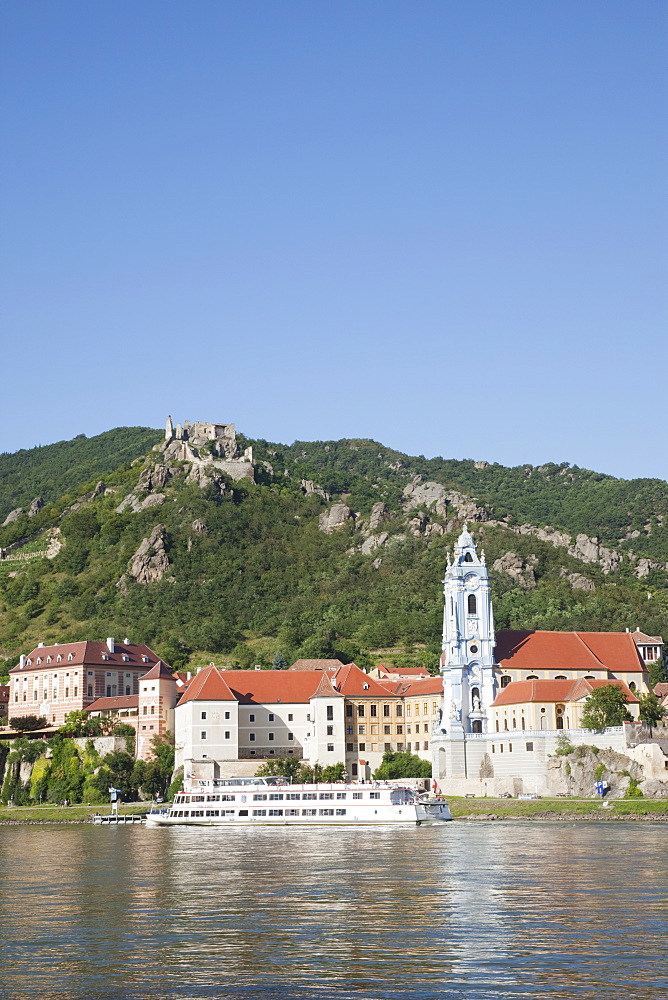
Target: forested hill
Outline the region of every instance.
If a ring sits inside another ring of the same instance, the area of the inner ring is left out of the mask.
[[[370,440],[296,442],[290,446],[240,439],[241,446],[254,445],[255,481],[234,482],[222,473],[186,462],[168,462],[160,450],[150,450],[164,435],[148,428],[120,428],[101,435],[0,457],[0,497],[3,517],[17,506],[24,509],[0,531],[0,654],[10,663],[36,643],[120,635],[148,643],[175,666],[210,661],[270,665],[275,656],[339,656],[368,666],[376,658],[417,658],[434,666],[439,649],[442,611],[441,582],[447,554],[465,520],[487,554],[498,628],[611,629],[636,628],[654,634],[665,632],[668,609],[668,483],[654,479],[626,481],[565,465],[507,468],[494,464],[407,456]],[[45,506],[29,505],[39,495]]]
[[[39,496],[45,501],[55,500],[64,494],[76,489],[95,477],[100,478],[124,464],[147,452],[162,436],[161,432],[142,427],[120,427],[90,438],[82,434],[71,440],[0,455],[0,525],[12,509],[23,507],[28,509],[32,500]]]

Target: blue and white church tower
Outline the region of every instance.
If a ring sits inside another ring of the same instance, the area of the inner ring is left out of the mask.
[[[488,711],[495,697],[494,651],[495,637],[489,579],[483,550],[479,558],[473,537],[465,526],[456,544],[452,561],[449,556],[444,581],[444,613],[441,669],[444,689],[443,710],[440,728],[442,733],[451,739],[462,739],[469,733],[483,733],[487,731]]]

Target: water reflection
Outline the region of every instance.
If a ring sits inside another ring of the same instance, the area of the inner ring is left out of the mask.
[[[0,996],[5,1000],[29,996],[68,1000],[112,998],[158,1000],[266,997],[270,1000],[313,998],[412,1000],[419,998],[618,998],[657,1000],[667,996],[664,887],[666,883],[665,827],[657,824],[459,824],[419,829],[168,829],[67,827],[0,830],[4,878],[0,883]]]

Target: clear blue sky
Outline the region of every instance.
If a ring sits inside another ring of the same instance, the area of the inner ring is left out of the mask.
[[[61,1],[5,0],[0,13],[2,80],[2,417],[0,449],[8,451],[126,424],[162,425],[165,417],[232,421],[249,436],[279,440],[371,437],[409,453],[483,459],[509,464],[567,461],[625,477],[668,475],[666,451],[666,97],[668,10],[665,0],[437,0],[332,0]]]

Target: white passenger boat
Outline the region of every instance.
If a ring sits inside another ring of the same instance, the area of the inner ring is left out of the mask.
[[[283,777],[251,777],[211,780],[192,780],[190,786],[176,795],[168,811],[146,814],[147,826],[191,825],[196,826],[248,825],[360,825],[419,824],[452,819],[447,804],[443,802],[438,812],[425,808],[418,793],[410,788],[380,782],[371,784],[344,783],[291,784]]]

